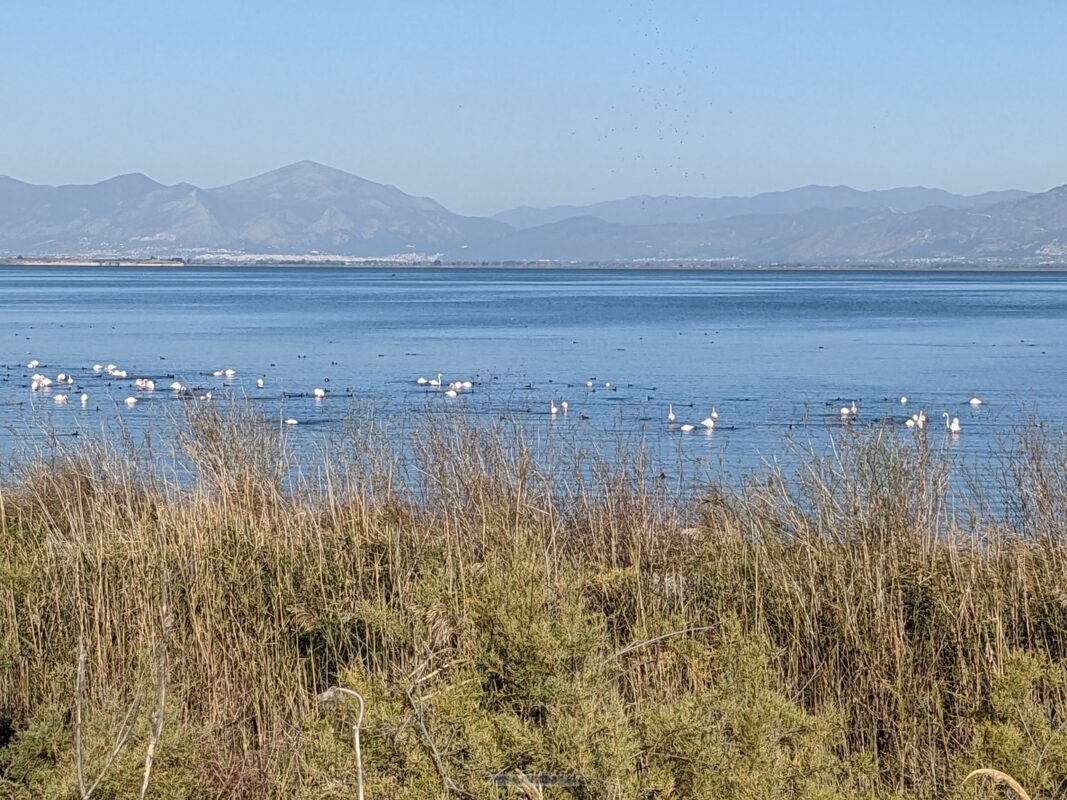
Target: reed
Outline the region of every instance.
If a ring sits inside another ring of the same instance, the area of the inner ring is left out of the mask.
[[[989,473],[967,476],[937,444],[879,427],[842,434],[825,447],[784,442],[788,458],[748,478],[683,492],[670,489],[640,447],[619,447],[602,456],[576,443],[535,441],[522,425],[445,417],[398,425],[363,412],[324,436],[316,453],[295,452],[290,433],[244,406],[193,409],[152,445],[125,439],[85,442],[15,459],[0,487],[0,797],[73,798],[100,775],[93,797],[284,798],[574,797],[588,798],[993,797],[995,783],[963,779],[977,769],[1004,770],[1035,798],[1064,796],[1067,786],[1067,460],[1056,437],[1032,425],[1010,441]]]

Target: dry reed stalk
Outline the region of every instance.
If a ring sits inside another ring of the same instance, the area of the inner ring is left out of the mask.
[[[964,778],[963,783],[965,783],[972,778],[983,777],[987,777],[1006,786],[1021,800],[1030,800],[1030,797],[1021,785],[1011,776],[1001,771],[990,768],[981,768],[973,771]]]
[[[851,433],[827,453],[810,446],[743,484],[723,480],[699,498],[670,491],[649,463],[598,461],[594,451],[540,454],[517,426],[429,420],[397,437],[388,425],[354,422],[350,441],[321,452],[322,468],[295,470],[291,455],[252,414],[202,416],[178,437],[170,472],[149,469],[151,455],[87,442],[16,466],[12,479],[0,482],[0,655],[14,654],[0,676],[0,713],[23,724],[52,701],[51,674],[68,664],[79,629],[91,636],[93,667],[82,669],[76,689],[74,750],[80,752],[83,722],[105,691],[136,694],[147,631],[157,629],[160,607],[144,589],[167,574],[171,624],[156,669],[156,697],[150,737],[158,747],[164,700],[176,725],[189,723],[225,757],[261,759],[293,786],[307,779],[294,738],[322,690],[355,666],[392,702],[395,726],[417,723],[416,751],[432,755],[425,771],[448,788],[452,774],[474,789],[463,747],[436,747],[425,716],[428,702],[408,680],[430,650],[467,669],[465,679],[491,697],[495,680],[507,681],[505,697],[537,687],[545,676],[580,697],[581,668],[593,670],[597,709],[619,702],[627,709],[626,735],[653,737],[636,726],[644,715],[717,685],[732,656],[715,633],[735,627],[759,647],[776,689],[806,713],[840,714],[842,730],[832,752],[870,759],[879,790],[921,787],[930,794],[949,788],[961,743],[971,743],[1012,654],[1032,655],[1059,676],[1067,659],[1062,599],[1067,596],[1064,462],[1053,445],[1031,443],[1005,456],[1003,489],[1014,504],[972,514],[945,454],[933,444],[882,432]],[[526,642],[526,634],[551,642],[591,641],[593,661],[554,662]],[[486,666],[484,616],[524,634]],[[369,781],[382,766],[382,732],[353,739]],[[1054,720],[1067,713],[1064,690],[1052,679],[1034,702]],[[684,770],[670,747],[643,744],[664,772]],[[602,669],[604,652],[622,656],[653,642],[627,670]],[[500,713],[519,720],[547,702],[522,696]],[[451,676],[435,679],[434,716],[447,715]],[[159,663],[176,665],[173,684],[160,691]],[[460,730],[470,721],[443,717],[440,730]],[[69,775],[84,796],[87,776]]]

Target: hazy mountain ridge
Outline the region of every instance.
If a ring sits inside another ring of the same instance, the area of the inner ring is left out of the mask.
[[[510,227],[489,219],[456,215],[428,198],[409,196],[395,187],[378,184],[323,165],[305,161],[223,187],[204,189],[184,183],[166,187],[138,173],[87,186],[38,186],[0,177],[0,250],[15,253],[78,253],[113,250],[117,252],[157,250],[164,252],[199,249],[219,249],[288,254],[317,251],[360,256],[388,255],[412,250],[435,252],[503,234]]]
[[[631,224],[583,214],[537,226],[516,228],[498,219],[459,216],[432,200],[312,162],[304,161],[226,186],[204,189],[185,183],[166,186],[139,174],[122,175],[94,185],[37,186],[0,175],[0,255],[83,255],[105,253],[122,255],[265,254],[281,257],[317,254],[369,258],[421,253],[453,261],[631,261],[649,259],[731,260],[754,263],[919,261],[924,260],[1052,261],[1067,263],[1067,185],[1043,193],[993,192],[968,198],[922,187],[863,192],[844,187],[809,187],[750,198],[645,198],[665,203],[650,216],[679,212],[677,201],[693,202],[689,212],[706,213],[707,202],[730,201],[734,206],[778,209],[712,219]],[[913,209],[908,207],[934,200],[945,202]],[[640,198],[614,202],[617,209]]]
[[[473,247],[469,255],[491,259],[560,260],[723,259],[751,262],[826,262],[947,261],[974,260],[1005,262],[1043,261],[1067,262],[1067,186],[1046,192],[975,208],[928,207],[906,213],[884,208],[811,209],[797,213],[744,215],[700,224],[620,225],[588,216],[515,231],[495,241]]]
[[[790,214],[816,209],[836,209],[853,208],[888,209],[904,213],[934,206],[957,208],[975,207],[1024,198],[1028,193],[1016,190],[995,191],[969,196],[953,194],[943,190],[924,187],[904,187],[885,190],[860,191],[847,186],[825,186],[812,185],[784,191],[764,193],[749,197],[726,196],[722,197],[638,196],[582,206],[557,206],[544,208],[520,207],[497,213],[493,218],[518,228],[537,227],[577,216],[590,216],[618,224],[641,225],[678,223],[695,224],[733,217],[761,214]]]

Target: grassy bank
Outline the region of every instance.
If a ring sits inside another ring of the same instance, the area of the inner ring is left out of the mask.
[[[672,798],[993,797],[990,783],[961,781],[975,767],[995,767],[1014,774],[1036,798],[1064,796],[1067,778],[1067,462],[1053,440],[1034,431],[1019,437],[981,489],[961,491],[937,445],[883,429],[841,435],[830,458],[795,452],[788,474],[769,469],[734,489],[711,487],[697,496],[676,497],[636,455],[624,461],[533,457],[517,429],[436,419],[398,434],[355,422],[326,444],[315,471],[295,476],[283,433],[242,409],[196,411],[168,438],[174,461],[137,443],[90,444],[14,463],[0,492],[0,797],[77,798],[103,773],[92,797],[137,797],[151,750],[147,798],[356,798],[359,790],[351,726],[359,710],[354,698],[316,699],[334,684],[360,692],[366,704],[358,735],[367,798],[501,797]],[[520,776],[551,775],[576,786],[536,787]]]

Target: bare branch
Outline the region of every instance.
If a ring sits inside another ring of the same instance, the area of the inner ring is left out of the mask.
[[[342,695],[353,697],[358,701],[358,716],[356,722],[351,725],[353,734],[353,745],[356,759],[358,800],[364,800],[364,782],[361,752],[360,733],[365,707],[364,700],[361,694],[353,690],[338,686],[334,686],[319,695],[317,699],[321,702],[337,702]]]
[[[163,725],[166,690],[167,664],[167,650],[173,619],[170,613],[167,580],[164,579],[160,612],[162,632],[156,675],[156,701],[150,717],[150,733],[145,758],[142,782],[138,800],[144,800],[147,790],[155,754],[161,735]]]

